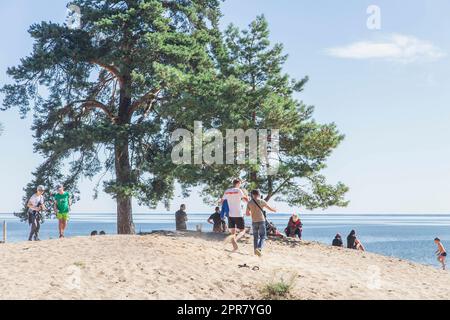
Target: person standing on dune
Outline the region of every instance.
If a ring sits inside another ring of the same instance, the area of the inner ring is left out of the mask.
[[[41,212],[46,210],[45,203],[44,205],[45,200],[43,195],[45,191],[45,186],[38,186],[37,191],[29,200],[27,204],[28,210],[28,218],[31,229],[29,237],[29,241],[40,241],[39,236],[41,218]]]
[[[179,231],[187,231],[187,227],[188,217],[186,211],[186,206],[187,205],[183,204],[180,206],[180,210],[176,212],[175,216],[176,220],[176,230]]]
[[[57,185],[57,193],[53,195],[54,203],[54,211],[57,218],[59,222],[59,237],[64,238],[67,225],[69,218],[69,214],[72,202],[71,197],[69,192],[65,192],[63,185]]]
[[[245,202],[249,202],[248,198],[241,188],[242,181],[236,178],[233,182],[233,187],[227,190],[226,191],[222,199],[222,205],[226,200],[228,207],[229,211],[229,215],[228,219],[229,225],[228,225],[231,235],[230,236],[234,251],[237,251],[239,248],[237,243],[240,238],[245,235],[245,222],[242,210],[241,203],[243,199]]]

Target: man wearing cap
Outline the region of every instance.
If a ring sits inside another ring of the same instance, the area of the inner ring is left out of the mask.
[[[56,216],[59,221],[59,237],[64,239],[64,234],[66,229],[69,218],[69,214],[71,205],[71,197],[69,193],[64,191],[64,185],[57,185],[57,193],[53,195],[54,203],[54,211]]]
[[[40,224],[41,216],[41,212],[46,210],[44,202],[45,200],[43,195],[45,191],[45,186],[38,186],[37,191],[29,200],[27,204],[28,209],[28,213],[29,223],[31,225],[31,229],[29,237],[29,241],[40,241],[39,236]]]

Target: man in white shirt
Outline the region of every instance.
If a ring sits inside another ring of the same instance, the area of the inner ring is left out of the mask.
[[[36,193],[29,199],[27,206],[28,207],[29,223],[31,225],[31,229],[29,237],[29,241],[36,240],[34,241],[39,241],[40,220],[41,220],[40,212],[46,210],[44,203],[45,200],[43,195],[46,189],[42,186],[39,186]]]
[[[242,209],[241,202],[243,199],[245,202],[249,202],[248,196],[242,191],[241,186],[241,180],[237,179],[233,181],[233,188],[226,190],[221,202],[227,201],[229,212],[228,223],[229,221],[229,229],[232,235],[231,240],[234,250],[238,250],[237,242],[245,233],[245,225],[244,214]]]

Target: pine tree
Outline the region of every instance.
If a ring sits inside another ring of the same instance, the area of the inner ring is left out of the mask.
[[[104,182],[104,190],[117,200],[117,225],[119,234],[133,234],[132,200],[135,196],[140,203],[152,207],[162,201],[167,204],[173,196],[175,168],[170,160],[170,132],[179,126],[201,120],[208,124],[214,106],[209,101],[218,85],[216,68],[211,53],[212,46],[216,42],[220,0],[76,0],[71,3],[80,9],[81,21],[79,28],[48,22],[32,25],[29,32],[34,41],[33,52],[16,67],[9,68],[8,75],[14,79],[14,84],[4,86],[4,109],[18,107],[23,116],[32,110],[34,119],[35,149],[46,160],[34,173],[34,180],[27,186],[24,201],[33,193],[36,185],[43,184],[52,189],[57,182],[64,182],[67,188],[77,192],[77,182],[83,177],[92,178],[101,173],[111,173],[113,179]]]
[[[280,164],[276,175],[266,175],[267,170],[261,163],[255,164],[249,163],[239,166],[230,166],[224,170],[219,167],[209,170],[210,174],[202,175],[207,186],[204,191],[205,196],[212,194],[216,197],[220,196],[224,189],[229,183],[230,173],[248,180],[247,189],[259,188],[269,201],[274,197],[279,201],[286,202],[293,206],[301,206],[311,209],[335,206],[347,206],[348,202],[344,198],[348,188],[340,182],[335,185],[328,184],[321,171],[326,168],[326,161],[345,137],[338,132],[335,124],[319,124],[313,119],[314,107],[306,105],[302,102],[295,99],[295,95],[303,91],[308,81],[308,76],[298,82],[283,72],[283,67],[288,57],[283,52],[283,47],[280,43],[272,46],[269,40],[269,26],[263,15],[251,23],[248,30],[241,31],[231,24],[224,33],[224,44],[219,53],[220,68],[224,77],[234,77],[242,82],[245,90],[235,92],[234,102],[237,106],[226,121],[235,128],[252,129],[280,129],[278,160]]]

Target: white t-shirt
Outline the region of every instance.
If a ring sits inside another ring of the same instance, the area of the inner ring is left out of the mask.
[[[227,200],[230,212],[229,213],[229,217],[237,218],[242,217],[243,217],[243,213],[241,205],[241,201],[245,196],[245,195],[241,189],[236,188],[232,188],[227,190],[226,190],[225,194],[223,198],[225,200]]]
[[[34,206],[32,207],[36,207],[40,204],[38,203],[44,204],[44,197],[43,195],[39,196],[36,194],[35,194],[30,198],[29,203],[30,203]]]

